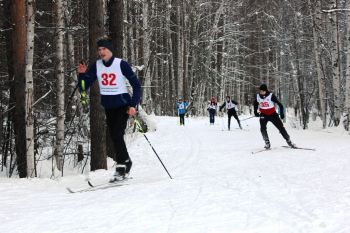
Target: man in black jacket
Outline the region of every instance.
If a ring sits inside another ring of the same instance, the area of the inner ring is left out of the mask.
[[[269,139],[266,126],[269,121],[271,121],[283,136],[287,143],[290,147],[295,148],[295,145],[291,142],[290,137],[287,132],[285,128],[281,119],[284,119],[284,108],[282,104],[278,100],[276,96],[271,92],[269,92],[266,85],[262,84],[259,89],[259,93],[256,95],[254,103],[254,113],[256,117],[260,117],[260,123],[261,131],[263,138],[265,142],[265,148],[270,150],[271,145]],[[279,105],[279,109],[281,120],[276,111],[275,104]]]
[[[115,173],[112,181],[124,179],[129,173],[132,165],[124,139],[125,129],[126,129],[129,116],[134,116],[136,113],[136,106],[140,102],[141,88],[140,83],[136,75],[132,70],[129,64],[125,61],[114,56],[112,52],[113,48],[111,41],[107,39],[101,39],[97,41],[97,48],[100,59],[94,62],[88,67],[84,64],[79,64],[78,69],[79,77],[80,91],[84,93],[95,81],[98,81],[101,98],[101,103],[105,110],[107,125],[117,154],[116,157],[117,164]],[[129,95],[127,87],[127,81],[132,86],[133,92],[132,96]],[[81,102],[86,104],[86,95],[81,96],[85,98]]]

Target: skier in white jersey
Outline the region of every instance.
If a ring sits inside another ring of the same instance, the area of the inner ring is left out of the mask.
[[[114,146],[116,154],[115,157],[117,164],[113,180],[122,180],[129,174],[132,164],[132,162],[129,156],[124,139],[124,135],[129,116],[134,116],[136,113],[136,106],[139,102],[141,89],[140,83],[135,74],[127,62],[119,58],[114,57],[112,52],[113,48],[111,41],[107,39],[101,39],[97,41],[98,52],[100,59],[93,63],[88,68],[83,64],[79,64],[78,69],[79,77],[80,91],[84,91],[88,89],[96,79],[98,80],[101,97],[101,103],[105,110],[107,124]],[[128,80],[133,90],[133,96],[131,97],[128,92],[126,84],[127,79]],[[84,80],[85,85],[82,84]]]
[[[236,120],[238,124],[240,129],[242,129],[239,118],[238,117],[236,110],[236,106],[239,104],[235,101],[233,99],[232,101],[230,96],[226,96],[226,100],[220,107],[219,111],[221,112],[224,107],[226,107],[228,116],[228,130],[230,130],[231,120],[232,115]]]
[[[265,149],[270,149],[271,145],[269,139],[266,126],[269,121],[271,121],[279,131],[290,147],[294,148],[295,146],[291,141],[289,136],[285,128],[281,119],[284,119],[284,109],[283,105],[279,102],[277,98],[273,93],[269,92],[266,85],[262,84],[259,89],[259,93],[255,96],[254,107],[254,113],[256,117],[260,117],[260,126],[262,135],[265,142]],[[276,111],[275,105],[276,103],[279,107],[280,118]]]

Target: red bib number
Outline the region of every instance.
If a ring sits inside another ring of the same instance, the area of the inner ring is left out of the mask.
[[[262,107],[269,107],[269,103],[267,102],[261,102],[260,105]]]
[[[106,74],[108,73],[102,73],[101,78],[102,76],[102,79],[101,84],[105,86],[114,86],[118,85],[116,83],[116,74],[112,73]]]

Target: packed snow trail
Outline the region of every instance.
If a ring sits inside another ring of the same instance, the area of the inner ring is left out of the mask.
[[[149,139],[174,179],[171,181],[143,136],[139,136],[130,146],[129,151],[134,163],[132,170],[132,179],[127,181],[128,185],[90,192],[69,194],[65,187],[87,186],[83,176],[67,176],[58,181],[46,179],[0,179],[0,232],[53,233],[63,232],[86,233],[104,232],[109,233],[258,233],[350,233],[350,227],[350,142],[350,137],[344,133],[309,130],[305,131],[287,128],[293,142],[302,147],[316,148],[317,151],[295,150],[281,147],[287,144],[271,123],[267,125],[273,150],[255,154],[250,153],[263,147],[257,118],[241,123],[245,130],[239,130],[235,121],[231,122],[232,131],[222,130],[222,119],[217,119],[216,125],[210,127],[208,118],[186,119],[186,127],[177,126],[177,118],[167,117],[155,117],[158,131],[146,133]],[[88,175],[94,183],[107,181],[113,170],[92,172]]]

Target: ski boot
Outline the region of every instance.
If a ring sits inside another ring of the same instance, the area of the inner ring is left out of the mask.
[[[124,164],[120,164],[116,166],[116,168],[115,172],[113,176],[110,180],[110,183],[121,181],[125,179],[126,171],[127,166]],[[130,166],[131,168],[131,165]]]
[[[271,147],[271,145],[269,141],[265,141],[265,146],[263,147],[267,150],[269,150]]]
[[[292,148],[296,148],[296,145],[294,143],[293,144],[289,138],[287,141],[286,139],[286,141],[289,147],[290,146]]]
[[[132,162],[129,158],[129,160],[125,161],[125,167],[126,165],[125,174],[124,176],[125,178],[128,177],[130,171],[132,166]]]

